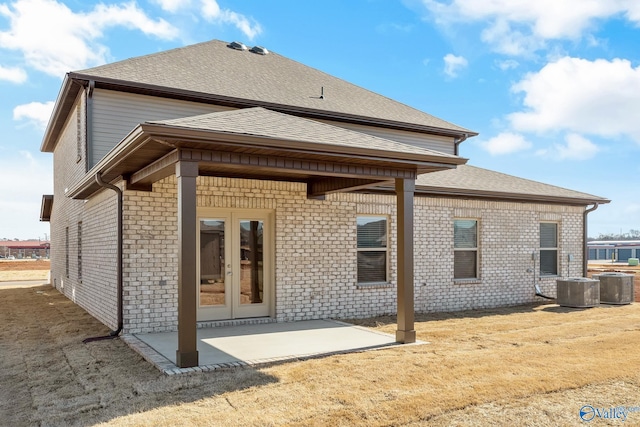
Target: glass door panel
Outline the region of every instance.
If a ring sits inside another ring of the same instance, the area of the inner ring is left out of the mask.
[[[263,303],[264,291],[264,222],[260,220],[240,220],[240,243],[239,247],[240,263],[240,297],[239,301],[241,305],[252,304],[259,304]]]
[[[202,208],[199,213],[198,247],[199,251],[198,292],[198,305],[197,320],[201,321],[256,317],[262,317],[271,315],[273,296],[273,261],[272,212],[262,210],[227,210]]]
[[[221,219],[204,219],[200,221],[200,269],[199,302],[199,306],[223,306],[227,304],[227,296],[225,266],[225,220]]]

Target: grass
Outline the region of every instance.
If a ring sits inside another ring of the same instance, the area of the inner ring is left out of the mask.
[[[410,346],[273,365],[259,369],[249,368],[173,377],[164,376],[118,340],[81,344],[82,338],[105,334],[107,329],[49,286],[23,289],[0,289],[4,306],[0,314],[0,385],[0,419],[6,425],[202,426],[339,425],[381,426],[386,425],[580,425],[578,410],[587,403],[595,407],[640,406],[640,305],[610,306],[583,310],[561,308],[555,305],[533,305],[491,310],[417,316],[416,328],[419,339],[431,342],[427,345]],[[370,319],[359,322],[387,333],[396,330],[394,317]],[[640,425],[640,413],[631,413],[625,425]]]
[[[26,281],[45,280],[47,279],[50,268],[50,260],[12,260],[0,259],[0,282]]]

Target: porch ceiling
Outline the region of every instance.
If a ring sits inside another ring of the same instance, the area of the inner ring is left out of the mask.
[[[99,173],[104,181],[111,182],[122,176],[130,189],[149,190],[152,183],[175,173],[175,162],[186,160],[198,162],[200,175],[308,182],[310,197],[318,197],[330,192],[358,189],[400,178],[415,179],[418,174],[446,169],[465,163],[466,159],[379,138],[321,123],[259,108],[253,108],[181,119],[140,124],[112,150],[75,186],[69,189],[67,196],[78,199],[85,199],[101,189],[94,177]]]

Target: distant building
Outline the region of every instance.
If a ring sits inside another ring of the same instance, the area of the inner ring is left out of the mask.
[[[613,256],[616,262],[627,262],[629,258],[640,258],[640,240],[629,240],[625,241],[592,241],[588,242],[588,260],[611,260]]]
[[[16,259],[33,258],[37,257],[48,258],[50,249],[50,241],[32,240],[25,241],[0,241],[0,256],[7,258],[13,255]]]

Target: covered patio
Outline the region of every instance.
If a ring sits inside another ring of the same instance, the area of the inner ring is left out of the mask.
[[[399,345],[394,336],[369,329],[333,320],[314,320],[282,323],[250,323],[231,326],[222,326],[211,328],[198,328],[196,334],[199,363],[198,368],[181,368],[177,366],[175,349],[178,342],[178,332],[171,332],[150,334],[124,335],[123,340],[147,360],[163,372],[169,375],[197,371],[208,371],[233,367],[252,366],[339,354],[383,349]],[[415,344],[425,344],[418,340]]]
[[[394,340],[399,343],[412,343],[416,341],[414,326],[413,215],[415,180],[419,174],[452,168],[467,161],[462,158],[433,151],[261,108],[248,108],[179,119],[143,123],[138,126],[100,161],[67,195],[77,199],[87,199],[107,185],[117,184],[124,178],[125,190],[152,191],[152,184],[174,174],[177,180],[178,228],[178,329],[173,346],[178,346],[173,359],[179,368],[202,366],[199,354],[203,338],[199,338],[197,325],[197,176],[214,176],[303,182],[307,184],[307,198],[322,198],[329,193],[352,191],[378,186],[394,185],[397,207],[397,304],[398,327]],[[119,306],[119,323],[122,324],[122,312]]]

